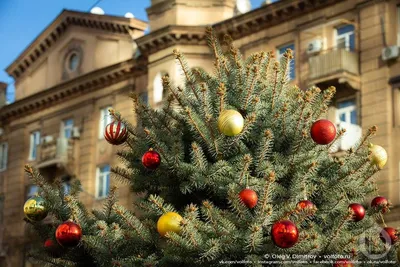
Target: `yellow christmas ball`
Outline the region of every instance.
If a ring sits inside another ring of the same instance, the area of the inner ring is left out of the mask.
[[[382,169],[385,165],[387,162],[387,154],[386,150],[382,147],[378,145],[369,144],[369,149],[371,152],[371,162],[376,165],[377,165],[379,169]]]
[[[220,132],[227,136],[234,136],[239,134],[242,132],[244,125],[244,119],[243,117],[238,111],[234,110],[225,110],[220,113],[218,120],[218,127]]]
[[[24,211],[25,217],[29,220],[33,222],[41,221],[42,220],[46,217],[48,212],[45,206],[45,201],[42,197],[38,196],[34,196],[26,201],[24,205]]]
[[[183,218],[177,213],[173,212],[167,212],[160,217],[157,223],[157,230],[161,236],[165,236],[167,232],[172,232],[179,233],[180,231],[180,223]]]

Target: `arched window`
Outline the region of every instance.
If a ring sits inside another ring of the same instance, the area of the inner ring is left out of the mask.
[[[164,72],[159,72],[155,77],[153,83],[153,99],[155,104],[162,102],[166,96],[166,92],[164,92],[164,89],[162,83],[162,77],[166,75],[168,75],[168,73]]]

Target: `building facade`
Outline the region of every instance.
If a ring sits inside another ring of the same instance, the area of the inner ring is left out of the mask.
[[[400,218],[396,211],[400,200],[400,144],[397,140],[400,136],[400,63],[398,59],[400,40],[400,0],[287,0],[275,1],[241,14],[235,0],[151,0],[151,5],[147,10],[149,23],[135,19],[70,11],[63,11],[6,70],[15,79],[16,101],[6,106],[3,93],[7,85],[0,82],[0,211],[0,266],[25,266],[24,253],[26,248],[25,225],[22,208],[26,199],[36,191],[24,173],[23,167],[27,163],[39,169],[44,176],[51,181],[61,176],[67,191],[70,179],[81,179],[83,191],[81,198],[89,206],[100,206],[110,185],[109,168],[118,163],[114,155],[117,149],[104,141],[102,132],[109,119],[106,109],[113,107],[134,124],[135,119],[128,93],[137,92],[154,108],[163,100],[162,76],[167,74],[179,85],[182,76],[172,54],[174,48],[183,52],[191,66],[212,70],[212,58],[205,39],[205,26],[212,25],[218,35],[229,34],[246,57],[257,51],[274,51],[278,59],[288,47],[293,50],[295,57],[290,67],[290,80],[301,87],[319,86],[322,90],[333,84],[338,90],[327,116],[339,126],[347,129],[348,134],[336,149],[346,151],[371,125],[377,125],[379,130],[373,142],[387,149],[389,159],[387,165],[380,173],[378,180],[380,194],[389,198],[395,207],[386,220],[388,224],[399,226]],[[122,203],[129,207],[133,198],[127,188],[120,188],[119,193]],[[148,34],[143,33],[148,25],[151,29]]]

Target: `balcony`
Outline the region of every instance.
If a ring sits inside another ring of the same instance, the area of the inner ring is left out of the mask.
[[[338,49],[334,49],[326,50],[316,55],[310,56],[308,60],[309,62],[309,83],[313,84],[330,83],[332,86],[335,80],[339,84],[347,83],[354,89],[360,89],[359,66],[359,55],[357,52],[351,51],[344,49]]]
[[[336,124],[337,129],[346,129],[346,131],[342,137],[333,145],[332,146],[330,150],[331,153],[334,153],[347,150],[354,146],[360,139],[362,136],[362,128],[358,125],[344,122],[340,122]]]
[[[38,156],[37,161],[36,168],[41,169],[45,169],[51,167],[62,168],[66,170],[70,174],[74,174],[74,164],[77,157],[77,150],[78,146],[77,144],[78,140],[75,139],[63,138],[60,137],[55,140],[48,141],[38,145],[37,150]]]

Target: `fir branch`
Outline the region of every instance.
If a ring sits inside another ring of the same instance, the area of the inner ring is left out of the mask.
[[[277,84],[277,80],[279,69],[279,62],[275,62],[274,65],[273,69],[275,73],[274,77],[273,88],[271,103],[271,110],[275,109],[274,108],[275,98]]]
[[[352,219],[352,214],[349,209],[346,215],[346,216],[343,217],[339,225],[334,232],[327,240],[329,240],[324,250],[324,252],[327,252],[329,248],[332,244],[333,242],[337,237],[342,228],[345,224],[347,222]]]
[[[249,105],[249,100],[254,91],[254,87],[258,78],[259,70],[259,66],[254,66],[252,69],[253,74],[253,78],[250,84],[250,88],[247,89],[247,93],[246,97],[244,101],[244,105],[243,109],[246,110],[247,108],[248,103]]]
[[[187,114],[189,118],[189,120],[192,125],[196,130],[197,132],[203,140],[206,145],[208,143],[206,138],[202,131],[200,129],[196,122],[195,122],[193,118],[191,109],[188,106],[187,108],[186,106],[185,111]]]
[[[242,171],[240,175],[239,182],[239,184],[242,184],[242,181],[244,177],[247,172],[252,160],[251,156],[250,154],[246,154],[245,156],[244,154],[243,161],[244,165]],[[247,187],[247,184],[246,185]]]
[[[124,208],[120,206],[113,206],[112,209],[120,216],[121,216],[131,229],[140,237],[142,241],[147,242],[149,241],[149,235],[148,231],[138,219],[133,216]]]
[[[193,93],[198,101],[200,100],[195,88],[193,78],[192,80],[192,75],[190,71],[191,70],[187,68],[186,61],[185,63],[182,54],[176,49],[174,49],[173,52],[176,58],[179,62],[186,78],[186,79],[190,86]]]
[[[354,153],[357,153],[362,146],[366,144],[365,143],[371,136],[376,134],[377,130],[377,126],[373,125],[375,126],[370,127],[368,130],[367,134],[364,135],[360,143],[355,149]]]
[[[225,95],[226,91],[225,84],[221,82],[217,90],[217,94],[219,97],[219,112],[221,113],[224,109]]]

